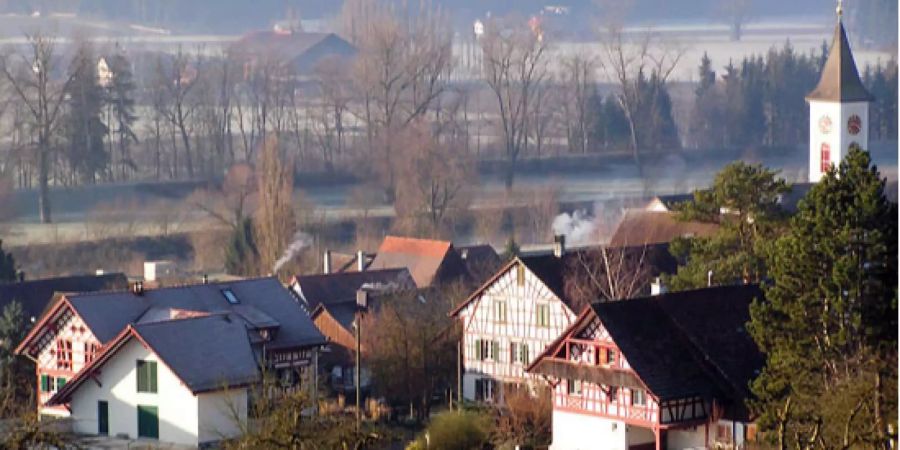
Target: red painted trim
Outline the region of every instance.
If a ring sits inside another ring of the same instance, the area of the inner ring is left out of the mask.
[[[14,353],[17,354],[23,354],[26,347],[32,344],[33,340],[44,331],[44,328],[51,319],[56,316],[60,309],[64,306],[68,306],[72,313],[80,318],[75,310],[71,305],[65,295],[62,295],[53,306],[50,310],[45,313],[38,322],[29,332],[19,345],[15,348]],[[30,353],[27,356],[34,358]]]

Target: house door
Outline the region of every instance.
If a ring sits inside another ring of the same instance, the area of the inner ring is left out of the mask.
[[[138,437],[158,439],[159,437],[159,429],[158,408],[155,406],[151,406],[137,405],[138,433]]]
[[[98,401],[98,435],[109,435],[109,426],[108,405],[108,401]]]

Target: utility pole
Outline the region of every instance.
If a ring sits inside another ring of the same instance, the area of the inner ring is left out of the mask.
[[[463,337],[461,336],[457,343],[457,411],[461,413],[462,399],[462,341]]]
[[[356,403],[356,422],[357,430],[360,430],[361,420],[361,404],[360,395],[361,359],[361,312],[358,311],[356,321],[356,358],[355,362],[356,368],[355,375]]]

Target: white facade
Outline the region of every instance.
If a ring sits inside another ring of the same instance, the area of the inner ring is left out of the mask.
[[[851,146],[855,144],[864,150],[868,150],[868,102],[850,102],[844,103],[829,101],[809,100],[810,114],[810,127],[809,182],[819,182],[830,164],[837,166],[848,153]],[[829,158],[823,162],[823,157]]]
[[[245,388],[194,395],[168,367],[151,351],[143,346],[137,339],[131,338],[89,379],[84,381],[72,395],[70,406],[74,432],[84,434],[98,434],[98,401],[108,402],[108,435],[113,436],[126,436],[132,439],[138,438],[138,420],[137,405],[158,407],[159,431],[159,441],[176,444],[192,446],[236,435],[239,431],[239,422],[246,421],[247,409],[247,392]],[[157,361],[157,393],[137,393],[137,360]]]
[[[509,383],[519,383],[535,379],[534,375],[526,374],[524,370],[541,352],[567,328],[576,316],[545,284],[519,261],[507,267],[506,272],[501,275],[458,313],[463,326],[464,365],[463,396],[470,401],[476,399],[476,380],[486,379]],[[478,345],[483,342],[496,343],[493,347],[489,343],[487,355],[479,355]]]

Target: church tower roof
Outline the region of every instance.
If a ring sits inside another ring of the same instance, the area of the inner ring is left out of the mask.
[[[860,78],[840,16],[840,7],[839,16],[835,27],[832,45],[818,84],[814,90],[807,95],[806,100],[815,100],[839,102],[873,101],[873,97],[865,88]]]

